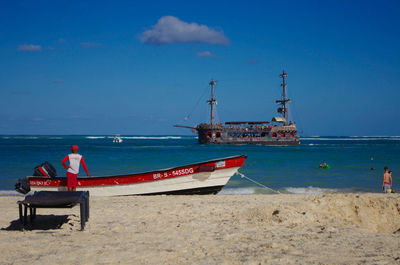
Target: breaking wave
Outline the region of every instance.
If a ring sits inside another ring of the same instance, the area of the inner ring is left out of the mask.
[[[336,189],[322,188],[309,186],[310,187],[289,187],[282,189],[289,193],[296,194],[320,194],[327,193],[338,192],[338,190]]]
[[[152,140],[165,139],[182,139],[182,137],[180,136],[125,136],[121,136],[122,139],[148,139]]]
[[[0,197],[9,196],[24,196],[24,195],[13,190],[0,190]]]
[[[225,188],[227,189],[223,189],[217,194],[220,195],[241,195],[254,194],[256,193],[256,189],[254,188]]]
[[[167,139],[181,139],[184,137],[180,136],[119,136],[123,139],[129,139],[148,140],[157,140],[162,139],[160,140]],[[105,139],[105,138],[109,139],[113,139],[115,137],[113,136],[87,136],[84,138],[89,139]]]
[[[9,136],[1,137],[4,139],[39,139],[39,137],[35,136],[11,136],[13,137]]]
[[[301,137],[300,140],[305,140],[305,141],[309,140],[320,141],[318,140],[327,141],[325,140],[334,141],[366,141],[379,140],[400,140],[400,137],[398,136],[359,136],[339,137],[325,137],[315,136],[312,136],[308,137]]]

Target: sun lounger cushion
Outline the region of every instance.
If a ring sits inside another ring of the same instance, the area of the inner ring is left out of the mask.
[[[36,192],[32,195],[27,195],[23,201],[18,201],[20,221],[24,226],[27,222],[28,211],[28,207],[30,211],[30,219],[31,223],[36,217],[36,208],[71,208],[79,203],[80,205],[81,229],[84,230],[85,224],[89,218],[89,192],[87,191],[45,191],[39,191],[41,192]],[[24,206],[24,210],[22,209]]]
[[[39,192],[35,192],[34,195],[30,195],[26,196],[24,202],[31,206],[40,207],[65,207],[72,206],[76,205],[83,196],[85,196],[85,192],[80,192],[58,191],[43,191]]]

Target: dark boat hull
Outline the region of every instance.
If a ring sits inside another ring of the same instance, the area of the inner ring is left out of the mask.
[[[220,141],[212,142],[213,144],[230,145],[240,145],[244,144],[249,145],[247,144],[255,145],[259,145],[278,146],[295,146],[300,144],[300,141],[295,141],[275,140],[267,140],[263,141],[253,140],[255,141],[249,140],[251,141]]]
[[[201,195],[216,194],[221,191],[221,189],[225,186],[223,185],[219,186],[215,186],[202,188],[196,188],[183,190],[179,190],[167,192],[156,193],[142,194],[143,196],[148,195]]]

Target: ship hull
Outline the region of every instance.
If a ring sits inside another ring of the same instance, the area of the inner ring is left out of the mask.
[[[263,141],[255,140],[251,140],[247,141],[223,141],[209,142],[214,144],[229,145],[259,145],[278,146],[295,146],[300,144],[300,141],[295,141],[275,140],[261,140]]]
[[[77,191],[89,191],[92,196],[114,196],[137,195],[177,194],[187,195],[192,194],[216,194],[226,185],[229,180],[245,162],[246,156],[234,156],[207,161],[173,168],[141,173],[115,176],[78,178]],[[53,178],[28,176],[27,178],[31,191],[63,191],[67,190],[66,183],[66,178]]]

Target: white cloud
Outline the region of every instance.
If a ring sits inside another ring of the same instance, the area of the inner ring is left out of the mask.
[[[142,43],[158,45],[181,43],[204,43],[226,45],[230,44],[229,40],[223,33],[212,29],[205,25],[200,25],[196,23],[188,23],[181,20],[173,16],[164,16],[159,19],[157,24],[153,26],[151,30],[144,31],[139,37]]]
[[[204,51],[202,52],[198,52],[197,55],[199,57],[217,57],[214,55],[209,51]]]
[[[24,45],[19,45],[18,48],[19,51],[41,51],[41,49],[42,49],[40,45],[26,44],[22,44]]]
[[[82,42],[80,43],[81,47],[86,48],[90,48],[102,46],[101,45],[100,43],[92,42]]]

